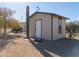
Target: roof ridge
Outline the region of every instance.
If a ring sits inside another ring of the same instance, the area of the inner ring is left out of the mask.
[[[65,18],[65,19],[69,19],[69,18],[55,13],[43,12],[37,11],[33,13],[30,17],[35,14],[38,13],[50,14],[54,15]]]

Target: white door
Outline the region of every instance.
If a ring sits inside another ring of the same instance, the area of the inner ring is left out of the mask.
[[[36,23],[36,36],[37,38],[41,38],[41,20],[37,20]]]

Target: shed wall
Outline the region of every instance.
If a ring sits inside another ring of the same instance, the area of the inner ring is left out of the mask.
[[[58,30],[58,16],[52,16],[53,18],[53,40],[59,39],[65,37],[65,24],[66,20],[62,18],[62,33],[59,33]]]
[[[29,33],[30,37],[35,37],[35,20],[40,19],[42,20],[42,39],[49,40],[51,40],[51,15],[47,14],[38,14],[34,15],[34,16],[30,18],[30,23],[29,21],[30,26],[29,24],[30,29],[29,27],[30,31],[29,29],[30,32]]]

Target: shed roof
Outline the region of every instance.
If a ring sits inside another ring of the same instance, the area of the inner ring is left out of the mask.
[[[37,12],[33,13],[30,17],[32,17],[32,16],[38,13],[41,14],[46,14],[55,15],[61,17],[65,19],[69,19],[69,18],[64,16],[53,13],[43,12]]]

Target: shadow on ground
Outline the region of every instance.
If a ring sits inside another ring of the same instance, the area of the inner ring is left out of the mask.
[[[14,43],[17,43],[13,41],[17,38],[20,38],[22,36],[11,34],[7,34],[6,36],[2,36],[4,37],[0,39],[0,52],[4,49],[5,49],[7,44],[12,43],[16,44]]]
[[[58,56],[63,57],[79,57],[79,40],[71,39],[64,39],[66,38],[58,40],[52,41],[54,40],[50,41],[52,40],[48,41],[50,40],[46,40],[42,42],[35,42],[31,40],[30,41],[34,46],[34,47],[40,51],[42,55],[43,53],[43,56],[48,57],[54,57],[52,56],[56,57],[60,57]]]

